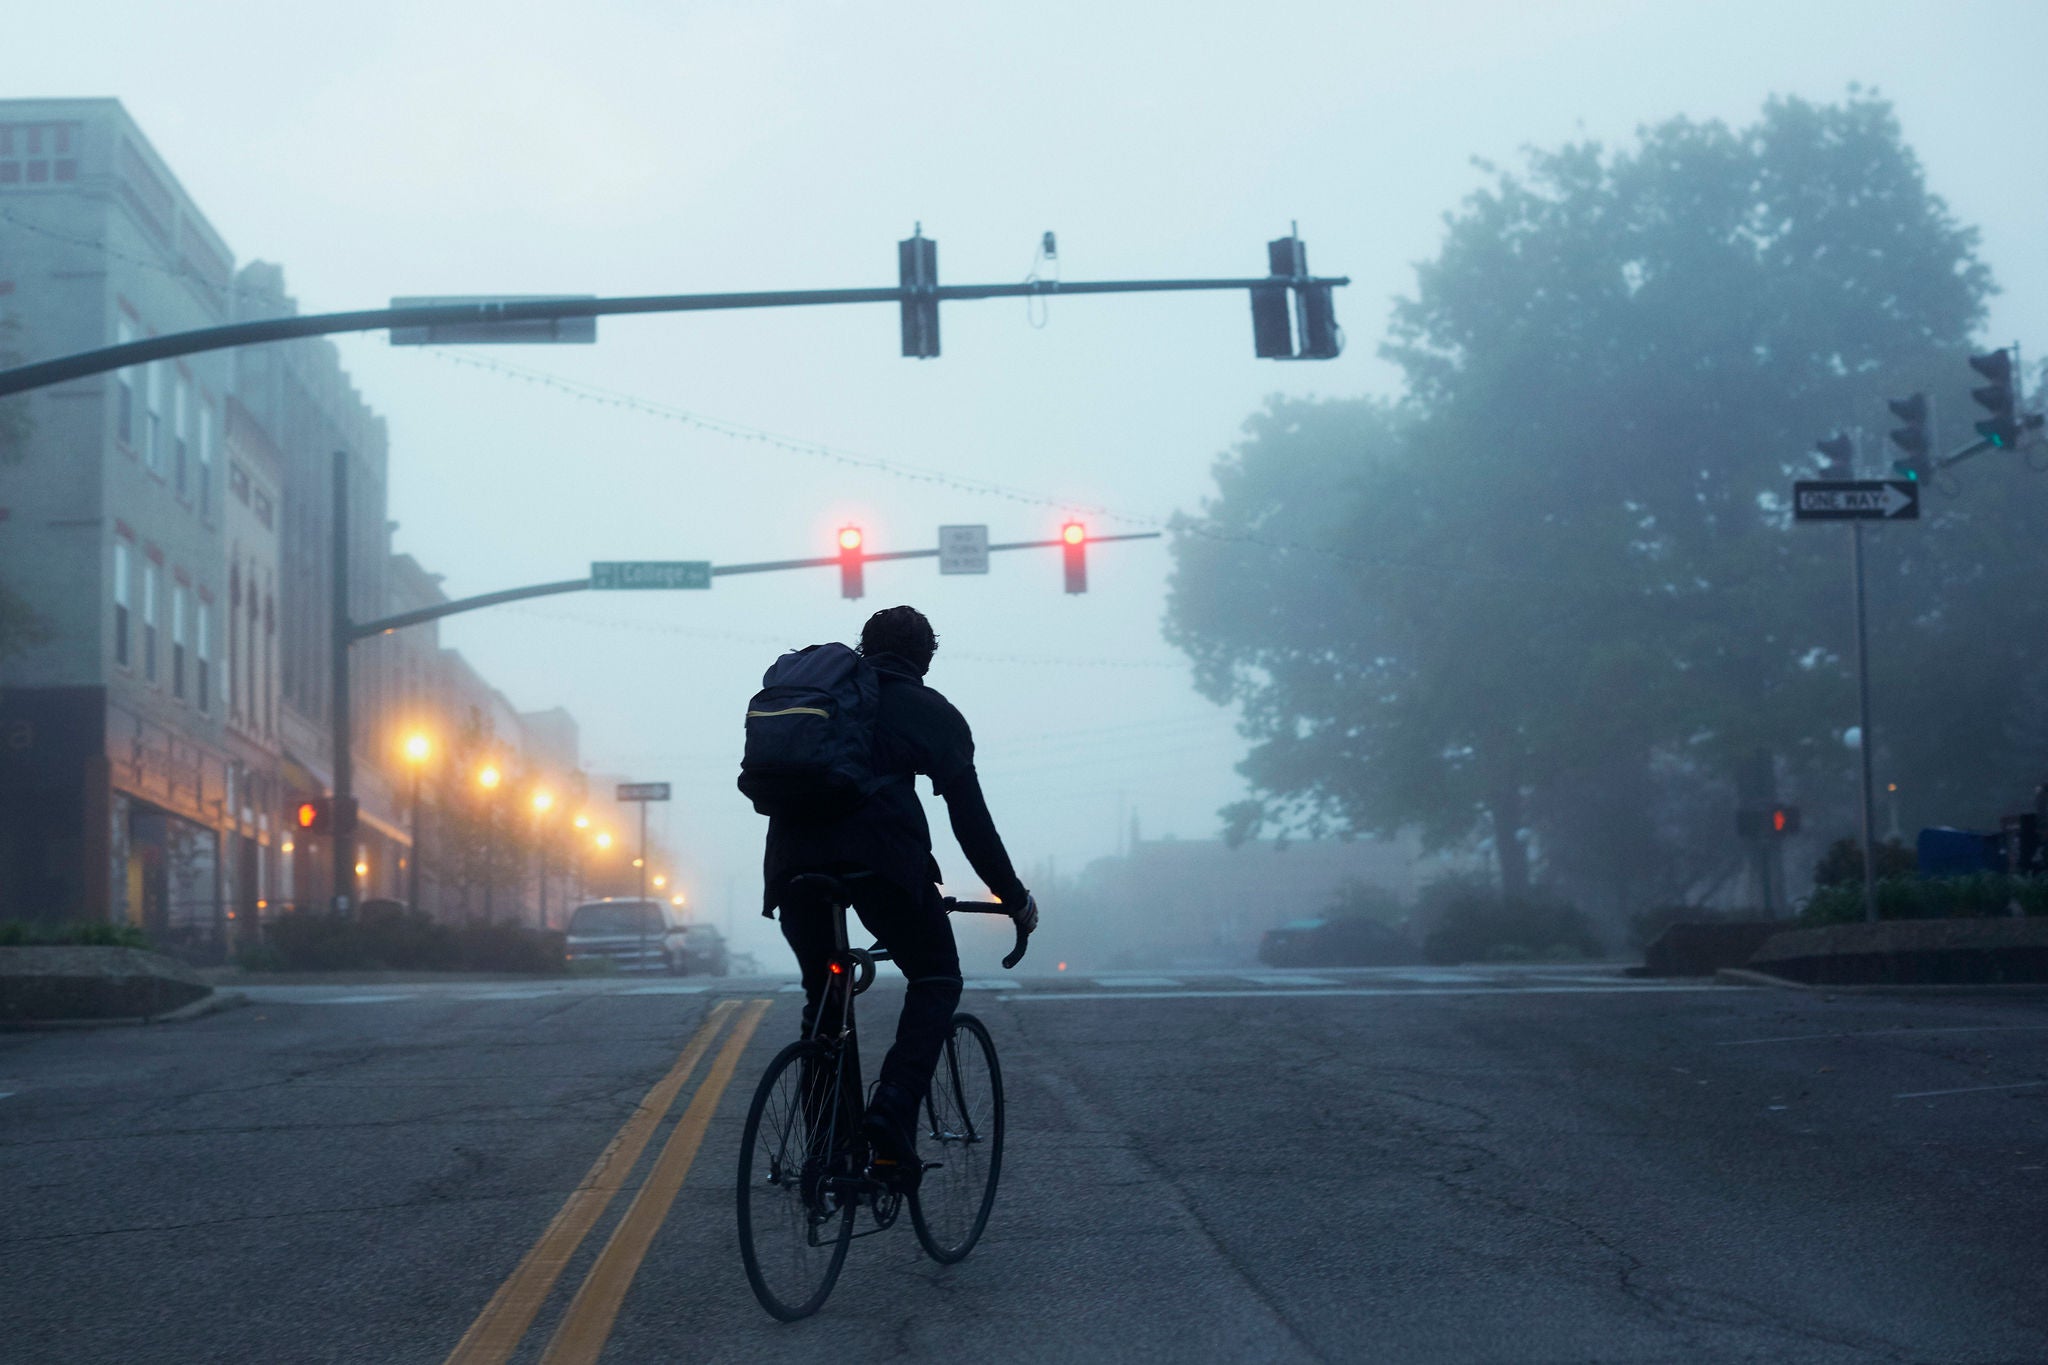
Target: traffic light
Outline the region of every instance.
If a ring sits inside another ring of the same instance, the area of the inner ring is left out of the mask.
[[[1079,522],[1068,522],[1062,528],[1061,535],[1066,594],[1084,594],[1087,588],[1086,555],[1087,535],[1085,526]]]
[[[1915,393],[1906,398],[1888,400],[1888,409],[1904,424],[1890,432],[1889,440],[1903,452],[1902,457],[1893,461],[1893,470],[1903,477],[1916,481],[1931,477],[1933,471],[1931,459],[1931,442],[1928,427],[1928,403],[1924,393]]]
[[[1283,284],[1252,288],[1250,292],[1254,327],[1255,355],[1260,358],[1292,359],[1296,351],[1287,287]],[[1269,274],[1277,280],[1305,274],[1305,252],[1298,238],[1291,236],[1268,242]]]
[[[1334,316],[1333,286],[1325,284],[1304,286],[1297,292],[1301,316],[1301,359],[1334,359],[1341,353],[1343,338]]]
[[[1847,479],[1851,477],[1855,450],[1853,439],[1841,433],[1817,440],[1814,448],[1822,457],[1821,477],[1828,479]]]
[[[298,803],[294,811],[294,821],[299,831],[307,835],[326,836],[337,831],[337,815],[345,816],[347,825],[353,826],[357,809],[357,801],[353,797],[341,803],[330,797],[320,797]]]
[[[1738,808],[1736,815],[1736,831],[1740,838],[1774,838],[1798,834],[1801,828],[1801,813],[1797,806],[1782,805],[1769,807],[1746,806]]]
[[[1268,242],[1269,275],[1275,282],[1250,289],[1254,329],[1255,355],[1260,358],[1289,359],[1330,359],[1342,352],[1342,335],[1334,316],[1333,286],[1293,283],[1308,278],[1305,247],[1296,234]]]
[[[1994,447],[2008,448],[2017,444],[2020,432],[2017,420],[2011,350],[2001,348],[1984,355],[1969,357],[1969,366],[1990,382],[1972,390],[1972,397],[1991,414],[1974,425],[1977,433]]]
[[[923,297],[906,297],[901,300],[902,355],[915,358],[933,358],[940,354],[938,299],[930,292],[937,288],[936,241],[922,236],[921,227],[911,238],[899,241],[899,283],[902,289],[920,291]],[[860,596],[856,590],[847,596]]]
[[[849,599],[858,599],[864,595],[864,578],[863,533],[859,527],[848,525],[838,531],[839,563],[841,571],[842,597]]]

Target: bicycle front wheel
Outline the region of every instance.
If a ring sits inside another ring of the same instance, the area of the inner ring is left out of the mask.
[[[956,1013],[925,1104],[922,1158],[931,1164],[909,1202],[915,1232],[926,1253],[941,1264],[964,1259],[983,1233],[993,1205],[1002,1162],[1004,1131],[1004,1095],[996,1051],[986,1027],[973,1015]]]
[[[745,1121],[738,1171],[737,1216],[741,1252],[749,1283],[765,1310],[782,1321],[794,1321],[816,1312],[830,1294],[845,1259],[854,1223],[855,1201],[829,1191],[825,1182],[851,1161],[853,1147],[838,1099],[840,1059],[815,1042],[799,1041],[778,1052],[763,1075]]]

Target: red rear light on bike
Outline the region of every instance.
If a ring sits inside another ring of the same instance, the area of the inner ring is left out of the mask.
[[[833,962],[829,965],[829,969],[832,974],[843,974],[844,970],[843,966],[837,962]]]

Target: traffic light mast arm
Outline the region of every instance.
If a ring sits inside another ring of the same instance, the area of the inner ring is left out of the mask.
[[[349,624],[348,632],[351,642],[454,615],[500,604],[590,589],[588,576],[481,594],[375,620]],[[732,565],[713,565],[712,576],[756,573],[837,566],[843,562],[839,555]],[[862,554],[860,558],[866,563],[938,557],[938,548]],[[1051,539],[991,544],[990,552],[1059,547],[1065,545],[1064,539]],[[1163,532],[1087,536],[1088,544],[1160,538]]]
[[[163,335],[0,370],[0,398],[148,362],[225,349],[316,336],[389,329],[470,326],[608,316],[781,307],[1032,296],[1205,291],[1348,284],[1348,277],[1261,276],[1248,278],[1065,282],[1044,280],[996,284],[619,297],[606,299],[543,299],[427,305],[262,319]]]

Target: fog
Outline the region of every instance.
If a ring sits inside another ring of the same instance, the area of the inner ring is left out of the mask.
[[[120,97],[238,257],[280,262],[303,311],[369,307],[398,295],[685,292],[894,284],[894,243],[921,224],[947,283],[1017,281],[1031,268],[1041,232],[1058,233],[1058,272],[1069,279],[1262,274],[1265,242],[1298,221],[1313,269],[1352,278],[1336,298],[1349,349],[1333,363],[1284,365],[1254,360],[1244,299],[1226,293],[946,304],[940,358],[902,359],[892,306],[603,320],[595,346],[391,349],[379,334],[340,339],[346,366],[391,427],[395,540],[461,595],[578,575],[598,559],[766,560],[829,553],[835,528],[856,522],[875,551],[931,546],[939,524],[987,522],[994,540],[1049,537],[1070,513],[1105,532],[1158,529],[1214,492],[1210,468],[1270,396],[1397,399],[1404,373],[1380,354],[1392,304],[1444,242],[1445,215],[1522,151],[1588,138],[1625,146],[1640,126],[1680,115],[1747,126],[1774,94],[1833,102],[1858,82],[1892,100],[1908,144],[1998,280],[1983,337],[2046,335],[2048,186],[2037,137],[2045,100],[2025,63],[2048,39],[2048,11],[2034,4],[1750,4],[1011,6],[355,4],[328,8],[193,2],[43,6],[10,21],[13,95]],[[743,702],[780,648],[852,636],[874,608],[906,601],[928,612],[942,639],[930,679],[968,714],[992,811],[1026,879],[1052,884],[1144,837],[1216,838],[1222,809],[1246,796],[1234,714],[1196,693],[1187,657],[1163,641],[1168,541],[1095,547],[1086,595],[1064,596],[1054,553],[998,555],[988,578],[940,578],[928,562],[870,565],[865,600],[842,601],[831,570],[723,580],[709,593],[568,596],[453,619],[442,633],[523,709],[567,706],[594,769],[676,785],[656,822],[692,871],[695,904],[732,917],[746,947],[781,952],[757,919],[761,822],[734,790]],[[941,863],[956,886],[972,878],[937,818]]]

